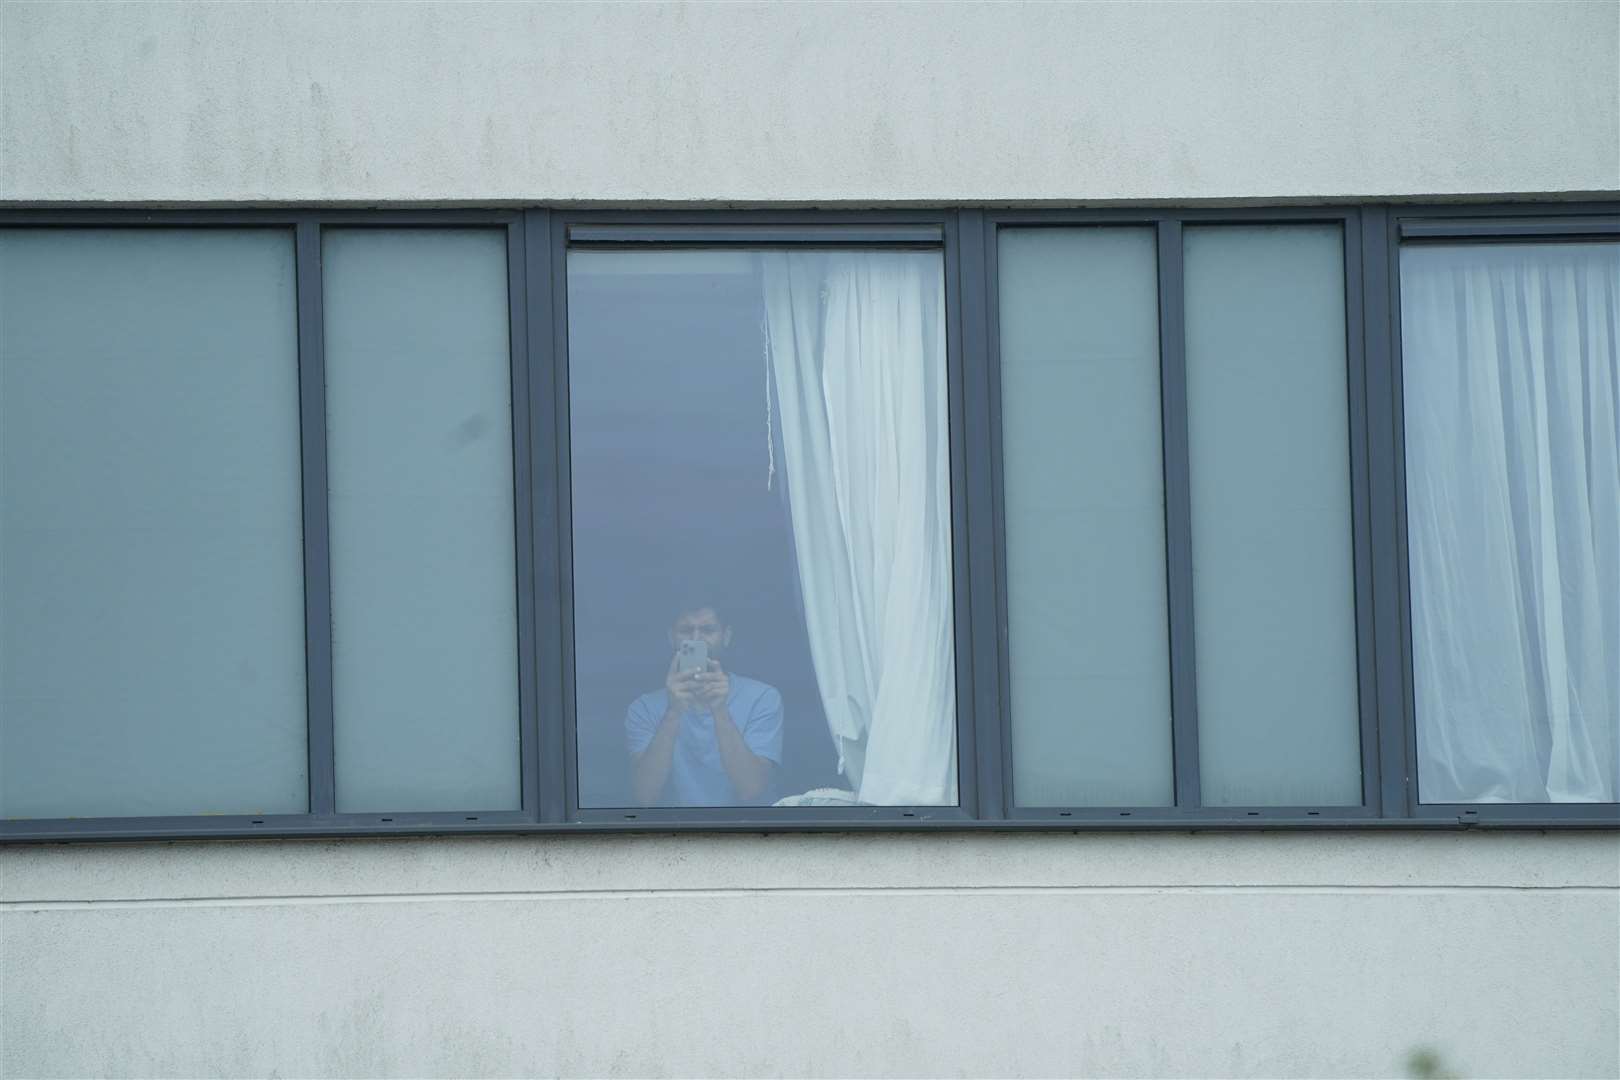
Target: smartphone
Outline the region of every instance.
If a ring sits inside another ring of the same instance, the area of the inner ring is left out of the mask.
[[[709,661],[709,654],[707,642],[700,640],[686,640],[679,643],[677,654],[677,671],[681,673],[697,672],[706,669]]]

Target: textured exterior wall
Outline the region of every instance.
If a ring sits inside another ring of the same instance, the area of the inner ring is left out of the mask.
[[[1620,1071],[1620,840],[1612,834],[844,835],[601,837],[25,847],[2,851],[0,1070],[7,1076],[162,1075],[979,1075],[1394,1076],[1414,1046],[1433,1044],[1469,1076],[1613,1076]]]
[[[1615,1076],[1620,1067],[1620,838],[1613,834],[1312,833],[606,837],[14,847],[0,851],[0,1073],[6,1076],[655,1074],[1390,1075],[1423,1043],[1474,1075]],[[1548,196],[1620,189],[1620,7],[1612,3],[650,6],[597,4],[46,4],[0,3],[0,202],[845,202],[1251,200],[1487,194]]]
[[[0,200],[490,200],[741,201],[1254,199],[1589,191],[1620,188],[1620,5],[1594,3],[1048,4],[699,5],[467,3],[5,3],[0,12]]]

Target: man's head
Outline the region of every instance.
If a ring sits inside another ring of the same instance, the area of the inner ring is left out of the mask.
[[[705,643],[712,658],[720,658],[731,641],[732,633],[719,608],[711,603],[699,601],[692,605],[683,607],[679,610],[669,632],[671,647],[677,649],[682,641],[699,640]]]

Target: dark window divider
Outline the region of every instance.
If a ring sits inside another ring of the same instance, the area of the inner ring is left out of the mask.
[[[955,755],[957,766],[957,807],[947,809],[952,816],[973,817],[985,801],[981,791],[981,749],[976,735],[981,728],[975,691],[977,671],[975,646],[983,637],[972,604],[971,578],[974,532],[972,517],[988,512],[988,506],[970,501],[970,486],[975,478],[982,484],[986,478],[976,473],[974,459],[967,454],[968,380],[962,321],[965,276],[962,272],[962,226],[960,213],[942,212],[941,239],[928,246],[940,251],[943,275],[946,333],[947,436],[950,497],[953,633],[953,666],[956,683]],[[942,808],[898,808],[901,814],[932,813]]]
[[[530,362],[527,233],[525,220],[518,216],[506,225],[508,291],[510,382],[513,446],[515,584],[517,592],[520,804],[526,820],[539,820],[540,793],[539,774],[540,747],[538,658],[534,546],[534,457],[531,442],[537,429],[533,422],[530,383],[534,375]]]
[[[946,226],[938,224],[892,225],[738,224],[601,224],[581,223],[567,226],[567,241],[573,246],[596,244],[618,245],[691,246],[779,245],[803,246],[878,245],[889,247],[915,246],[936,248],[945,242]]]
[[[553,340],[552,350],[553,426],[551,444],[555,449],[554,502],[552,506],[557,560],[558,607],[561,631],[558,655],[561,661],[559,687],[563,704],[554,722],[561,729],[562,757],[553,768],[563,775],[561,812],[567,821],[579,822],[576,667],[575,652],[571,496],[572,472],[570,452],[568,295],[567,278],[568,221],[560,211],[551,212],[548,249],[551,261]]]
[[[1185,294],[1182,222],[1168,218],[1157,223],[1157,256],[1159,325],[1161,429],[1166,544],[1167,630],[1169,641],[1174,801],[1182,811],[1202,807],[1200,752],[1197,719],[1197,692],[1192,549],[1192,519],[1185,328]]]
[[[1360,223],[1368,459],[1374,654],[1371,658],[1375,683],[1380,786],[1379,803],[1385,816],[1406,816],[1412,807],[1403,686],[1399,579],[1404,561],[1397,535],[1404,526],[1398,505],[1402,496],[1396,449],[1398,417],[1395,407],[1391,353],[1395,306],[1390,275],[1391,224],[1386,206],[1363,208]]]
[[[1413,685],[1406,477],[1404,400],[1401,338],[1402,328],[1399,286],[1400,216],[1392,207],[1389,213],[1385,249],[1388,305],[1390,314],[1387,340],[1390,384],[1389,413],[1391,428],[1388,446],[1392,454],[1393,485],[1391,510],[1394,523],[1395,564],[1394,568],[1397,665],[1400,680],[1399,727],[1395,732],[1406,768],[1405,785],[1407,813],[1417,817],[1421,810],[1418,783],[1415,699]]]
[[[1475,218],[1466,217],[1424,218],[1401,217],[1399,231],[1400,240],[1480,241],[1494,243],[1521,241],[1600,239],[1612,240],[1620,236],[1620,216],[1610,214],[1602,216],[1532,217],[1519,218],[1497,217]]]
[[[542,696],[537,723],[540,740],[539,769],[539,820],[556,824],[569,820],[573,733],[566,719],[573,714],[571,605],[568,544],[572,529],[567,518],[567,418],[565,285],[561,227],[548,210],[538,209],[525,213],[527,280],[530,314],[529,352],[534,496],[533,515],[538,662]]]
[[[1373,542],[1368,420],[1368,384],[1366,298],[1360,211],[1350,210],[1342,222],[1342,240],[1344,256],[1346,375],[1349,444],[1347,448],[1352,508],[1353,582],[1362,803],[1376,811],[1382,808],[1381,762],[1379,736],[1379,700],[1376,676],[1376,601],[1372,570]]]
[[[1471,804],[1415,803],[1409,822],[1432,822],[1449,825],[1498,825],[1508,827],[1620,827],[1620,804],[1555,803],[1535,804]]]
[[[1289,813],[1290,807],[1256,811],[1167,812],[1164,808],[1125,812],[1094,809],[1019,811],[1005,819],[978,820],[952,808],[922,808],[917,813],[880,807],[862,816],[840,816],[832,807],[795,815],[758,807],[753,815],[658,811],[592,812],[585,821],[535,822],[519,811],[373,815],[55,819],[0,823],[0,843],[41,843],[75,841],[123,841],[480,835],[560,835],[586,833],[744,832],[748,833],[941,831],[954,832],[1089,832],[1093,831],[1176,832],[1318,831],[1323,829],[1455,831],[1462,827],[1521,830],[1612,830],[1620,826],[1620,811],[1616,807],[1571,805],[1567,807],[1426,807],[1424,813],[1408,818],[1380,817],[1368,811],[1340,814],[1337,807]],[[1567,810],[1551,817],[1524,812],[1542,809]]]
[[[998,390],[991,361],[996,313],[994,232],[980,210],[964,210],[959,218],[957,260],[962,284],[958,311],[963,360],[964,412],[961,441],[966,458],[968,583],[967,600],[971,614],[970,655],[958,658],[958,664],[971,664],[974,692],[971,704],[973,739],[958,750],[977,756],[978,817],[985,821],[1005,818],[1010,808],[1010,741],[1003,718],[1008,715],[1005,705],[1006,686],[1002,661],[1006,631],[1000,533],[999,469]]]
[[[984,213],[981,226],[984,284],[984,339],[979,343],[983,351],[985,406],[988,413],[985,434],[988,441],[982,452],[988,471],[991,553],[990,603],[981,602],[994,614],[994,634],[987,647],[992,655],[983,659],[995,665],[993,711],[985,715],[994,717],[997,730],[993,752],[999,754],[1000,812],[1010,819],[1018,816],[1015,790],[1010,673],[1004,490],[1001,480],[1004,464],[1002,449],[1002,388],[1000,376],[999,225],[992,214]]]
[[[323,291],[320,224],[303,219],[295,224],[296,306],[299,379],[303,533],[309,811],[317,816],[336,813],[332,635],[325,370],[324,359]]]

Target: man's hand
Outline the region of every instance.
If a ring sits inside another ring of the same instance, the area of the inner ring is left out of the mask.
[[[701,706],[702,672],[682,672],[678,670],[678,656],[672,658],[666,678],[666,686],[672,710],[683,711]]]
[[[697,699],[702,705],[712,709],[728,700],[730,685],[729,675],[720,667],[718,661],[711,659],[703,672],[697,674],[695,681]]]
[[[699,700],[712,712],[715,738],[723,766],[739,800],[746,803],[758,799],[768,786],[773,762],[755,754],[748,746],[737,723],[730,715],[728,705],[730,678],[716,661],[711,660],[699,680]]]

